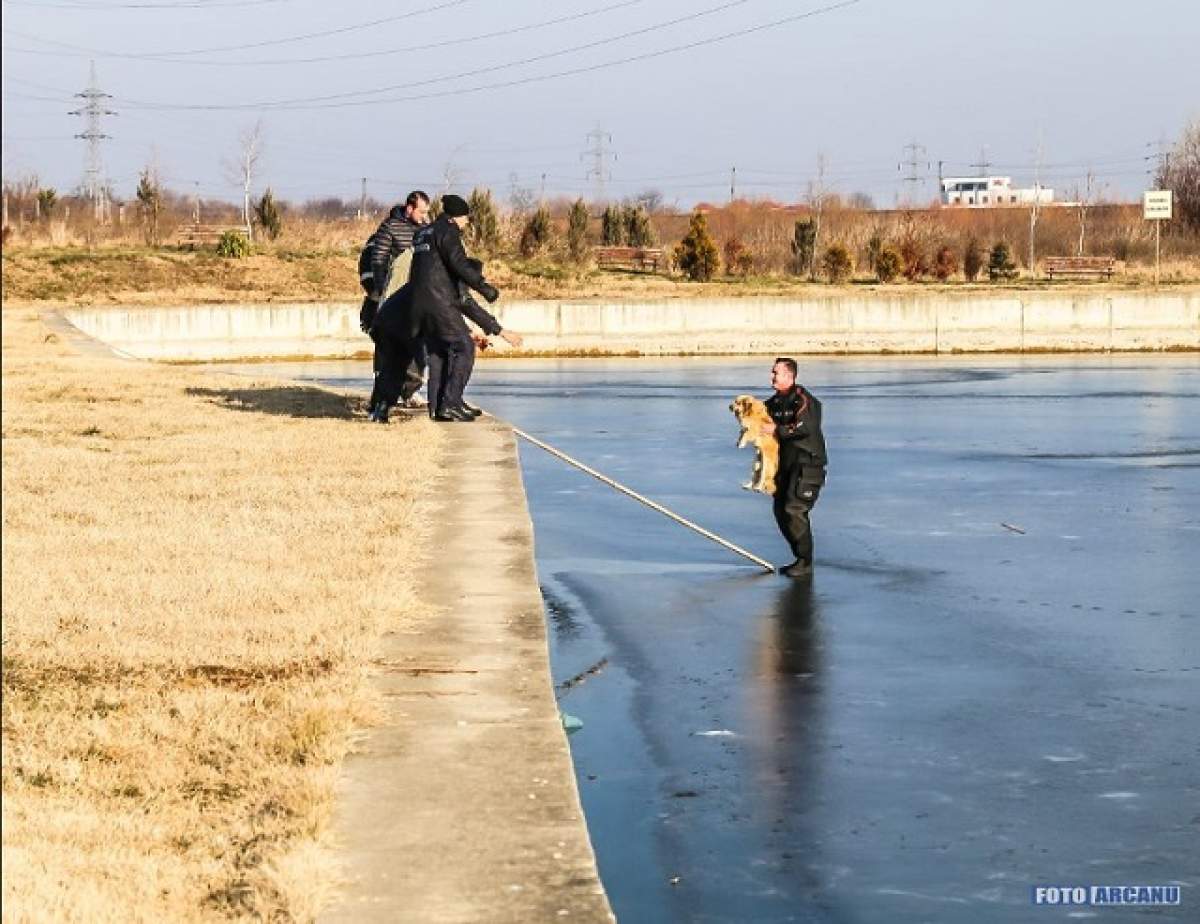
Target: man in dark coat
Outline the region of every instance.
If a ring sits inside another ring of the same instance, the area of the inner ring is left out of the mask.
[[[414,239],[412,269],[410,275],[412,309],[426,346],[429,364],[429,414],[437,421],[473,421],[479,412],[464,406],[463,393],[474,363],[475,346],[464,318],[469,317],[488,334],[497,334],[514,346],[522,345],[521,335],[503,329],[493,316],[469,298],[462,299],[462,288],[477,290],[490,304],[499,297],[499,291],[484,279],[481,262],[469,260],[462,243],[461,231],[469,222],[469,205],[461,197],[449,194],[442,197],[443,213],[433,224],[421,229]]]
[[[806,578],[812,575],[813,541],[809,515],[819,496],[826,475],[827,457],[822,428],[822,407],[820,401],[796,381],[798,367],[794,358],[782,357],[775,360],[772,370],[772,383],[775,393],[765,402],[775,427],[775,435],[780,445],[780,458],[774,502],[774,515],[781,532],[791,548],[796,560],[780,569],[780,573],[793,578]]]

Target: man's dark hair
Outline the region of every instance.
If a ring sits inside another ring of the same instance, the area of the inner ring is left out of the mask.
[[[421,190],[413,190],[407,197],[405,203],[406,207],[414,207],[420,202],[430,203],[430,196],[425,192]]]
[[[795,359],[788,357],[777,357],[774,361],[773,365],[784,364],[790,371],[793,376],[794,377],[798,375],[798,365]]]

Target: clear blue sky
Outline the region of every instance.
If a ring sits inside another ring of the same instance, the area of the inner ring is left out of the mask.
[[[918,172],[934,177],[941,159],[948,174],[968,172],[984,147],[995,172],[1029,184],[1041,143],[1044,181],[1065,193],[1092,167],[1109,196],[1132,198],[1146,185],[1146,155],[1200,114],[1200,4],[1193,0],[1014,0],[1006,2],[868,0],[718,42],[713,39],[821,8],[822,0],[562,0],[442,0],[332,4],[324,0],[3,0],[3,165],[6,179],[36,171],[44,184],[70,190],[81,180],[84,148],[71,94],[85,88],[91,58],[117,115],[105,120],[104,162],[117,195],[131,195],[139,169],[155,156],[169,185],[189,193],[197,182],[205,197],[238,198],[221,165],[236,151],[239,131],[262,116],[267,144],[260,181],[285,198],[357,197],[362,176],[374,197],[392,200],[414,186],[440,192],[448,174],[459,192],[481,183],[505,197],[512,181],[553,194],[591,194],[587,133],[600,125],[611,137],[608,194],[621,197],[654,186],[679,205],[728,198],[730,166],[738,166],[738,193],[799,199],[824,153],[830,187],[845,194],[862,191],[889,206],[902,187],[897,166],[909,141],[923,145]]]

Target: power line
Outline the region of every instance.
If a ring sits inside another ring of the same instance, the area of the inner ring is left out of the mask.
[[[161,10],[230,8],[259,6],[282,3],[294,2],[294,0],[183,0],[177,3],[104,3],[82,2],[77,3],[59,2],[34,2],[31,0],[3,0],[4,5],[32,7],[42,9],[50,8],[76,10],[150,9]]]
[[[986,176],[993,165],[988,159],[986,146],[980,148],[980,154],[979,163],[969,165],[977,171],[977,175],[982,176]]]
[[[1146,143],[1146,147],[1157,147],[1156,151],[1148,155],[1143,156],[1143,160],[1147,163],[1146,174],[1152,182],[1157,182],[1158,178],[1166,176],[1170,163],[1173,146],[1164,138],[1160,136],[1159,140]]]
[[[519,67],[594,48],[668,28],[744,5],[752,0],[729,0],[716,6],[670,20],[601,39],[500,64],[477,68],[452,74],[380,87],[369,90],[361,90],[315,96],[241,104],[236,105],[240,109],[290,108],[294,106],[350,99],[411,88],[432,85]]]
[[[184,57],[207,54],[214,52],[248,50],[285,44],[359,31],[463,5],[472,0],[446,0],[440,3],[395,15],[353,25],[288,37],[234,45],[218,46],[202,49],[179,50],[159,52],[146,57]],[[108,53],[101,49],[90,49],[86,47],[70,45],[42,37],[9,29],[9,34],[55,46],[64,47],[100,56],[131,57],[142,57],[138,55],[125,55]]]
[[[791,15],[754,26],[641,54],[546,74],[463,88],[366,100],[349,100],[338,102],[317,102],[289,101],[272,104],[170,104],[124,99],[133,108],[160,111],[225,111],[251,109],[308,110],[357,107],[387,103],[451,97],[532,84],[560,78],[595,72],[631,63],[639,62],[712,45],[801,21],[858,4],[862,0],[843,0],[804,13]],[[361,92],[386,92],[378,90]]]
[[[5,46],[5,50],[34,55],[78,57],[98,56],[149,61],[153,63],[198,65],[226,67],[253,67],[302,64],[392,56],[430,50],[435,50],[497,38],[506,37],[578,21],[642,3],[645,0],[622,0],[608,5],[534,23],[464,37],[371,51],[362,51],[332,55],[250,61],[202,60],[185,61],[177,59],[181,55],[191,55],[197,52],[136,53],[102,52],[17,32],[10,34],[75,50],[67,52],[58,52]]]

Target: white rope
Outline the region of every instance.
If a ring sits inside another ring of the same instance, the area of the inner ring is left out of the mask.
[[[571,457],[552,446],[515,427],[511,427],[515,434],[559,459],[571,465],[688,528],[753,562],[767,571],[774,573],[776,569],[771,563],[726,540],[722,537],[679,515],[660,504],[627,487]]]

